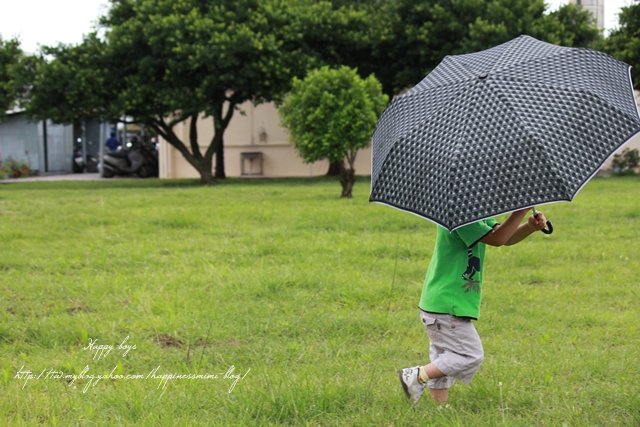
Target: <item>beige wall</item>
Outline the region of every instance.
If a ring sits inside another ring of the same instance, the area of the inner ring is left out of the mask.
[[[324,175],[328,169],[328,162],[322,161],[311,164],[305,164],[290,143],[287,131],[282,125],[275,105],[271,103],[254,106],[250,103],[241,104],[240,111],[236,111],[225,133],[225,170],[227,177],[242,177],[241,153],[262,153],[263,177],[303,177]],[[197,173],[181,154],[162,139],[160,145],[160,178],[192,178],[199,177]],[[205,151],[213,135],[213,122],[211,118],[204,119],[200,118],[198,126],[198,135],[201,151]],[[355,167],[357,175],[371,175],[371,152],[368,148],[358,152]],[[244,159],[244,176],[258,176],[260,161]],[[184,141],[188,141],[189,129],[188,122],[184,122],[175,127],[175,132]]]
[[[288,133],[282,125],[275,105],[271,103],[254,106],[250,103],[246,103],[241,106],[242,114],[237,110],[225,134],[225,170],[227,177],[242,177],[241,153],[262,153],[263,172],[261,176],[270,177],[303,177],[324,175],[327,171],[329,162],[323,161],[307,165],[302,161],[288,139]],[[161,139],[160,150],[160,178],[195,178],[199,175],[184,159],[180,153]],[[213,120],[209,118],[199,120],[198,133],[202,151],[205,151],[213,135]],[[358,152],[355,168],[358,175],[371,175],[371,152],[370,147]],[[254,176],[259,170],[258,161],[244,160],[245,176]],[[186,121],[176,127],[176,133],[184,141],[188,141],[189,126]],[[627,147],[640,149],[640,135],[637,135],[619,151]],[[612,155],[603,166],[603,170],[611,167]],[[640,101],[640,92],[636,92],[636,96]]]

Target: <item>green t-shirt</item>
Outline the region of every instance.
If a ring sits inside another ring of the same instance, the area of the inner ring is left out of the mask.
[[[436,313],[449,314],[462,317],[478,318],[481,298],[484,256],[486,244],[479,241],[498,224],[495,219],[491,218],[467,225],[450,232],[441,226],[437,226],[437,234],[435,248],[427,272],[419,305],[422,310]]]

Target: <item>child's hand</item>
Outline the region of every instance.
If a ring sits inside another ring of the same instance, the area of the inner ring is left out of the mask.
[[[538,211],[537,212],[537,216],[533,216],[533,215],[528,218],[528,222],[529,226],[530,226],[536,230],[539,231],[545,228],[547,220],[545,216],[542,212]]]

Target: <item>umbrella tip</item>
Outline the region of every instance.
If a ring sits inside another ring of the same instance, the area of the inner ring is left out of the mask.
[[[477,77],[481,80],[483,80],[487,78],[488,76],[487,72],[482,74]]]

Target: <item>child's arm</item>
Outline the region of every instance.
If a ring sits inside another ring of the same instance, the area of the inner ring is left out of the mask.
[[[541,230],[545,228],[546,222],[546,218],[543,213],[538,211],[538,216],[530,216],[527,222],[520,225],[516,231],[506,243],[506,245],[513,245],[521,241],[533,233]]]
[[[513,212],[505,222],[497,226],[480,241],[493,246],[512,245],[519,242],[534,232],[543,229],[546,223],[546,219],[543,213],[539,211],[537,217],[531,216],[526,223],[520,224],[529,209],[518,210]]]
[[[484,243],[493,246],[500,246],[505,245],[509,241],[519,228],[520,223],[528,211],[528,208],[519,210],[513,212],[506,221],[497,226],[480,240]]]

